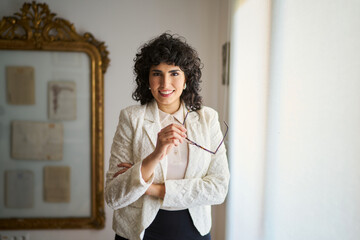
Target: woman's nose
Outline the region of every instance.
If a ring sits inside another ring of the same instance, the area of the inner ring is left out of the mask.
[[[165,88],[169,85],[170,81],[170,80],[169,76],[165,75],[163,75],[161,79],[161,85],[164,89]]]

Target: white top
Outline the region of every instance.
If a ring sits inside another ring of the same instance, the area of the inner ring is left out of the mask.
[[[185,140],[177,146],[173,146],[169,152],[167,156],[167,171],[166,178],[167,180],[172,179],[184,179],[188,163],[188,144]],[[170,124],[174,123],[182,125],[184,118],[184,108],[182,103],[179,110],[173,114],[169,114],[164,112],[159,109],[159,116],[161,128],[164,128]]]

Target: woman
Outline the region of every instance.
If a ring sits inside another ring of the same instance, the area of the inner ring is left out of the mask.
[[[180,37],[164,33],[143,46],[136,55],[134,70],[137,86],[132,96],[135,100],[140,101],[141,105],[131,106],[121,111],[111,150],[110,165],[106,177],[105,197],[108,205],[114,209],[113,228],[116,233],[115,239],[140,239],[151,240],[210,239],[211,217],[211,205],[222,203],[226,197],[229,179],[229,174],[225,148],[217,114],[213,109],[203,106],[200,92],[201,63],[196,51]]]

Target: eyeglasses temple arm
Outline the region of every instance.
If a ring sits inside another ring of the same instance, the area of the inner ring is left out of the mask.
[[[228,132],[228,128],[229,128],[227,123],[224,121],[225,127],[226,125],[226,130],[224,136],[222,140],[216,149],[213,153],[216,154],[218,150],[224,141],[226,137]]]

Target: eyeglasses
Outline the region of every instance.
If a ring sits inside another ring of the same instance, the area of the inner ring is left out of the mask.
[[[191,140],[187,137],[185,138],[189,143],[190,144],[198,147],[210,153],[215,155],[222,144],[223,144],[224,140],[226,137],[228,130],[228,126],[226,122],[224,120],[225,127],[226,125],[226,130],[223,138],[219,144],[215,151],[212,151],[205,148]],[[191,111],[188,110],[185,117],[182,125],[185,126],[185,122],[188,115]]]

